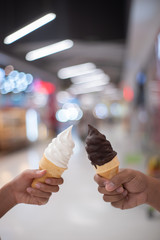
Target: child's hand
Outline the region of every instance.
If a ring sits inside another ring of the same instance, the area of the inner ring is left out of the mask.
[[[31,184],[34,178],[38,178],[43,176],[46,172],[46,170],[26,170],[23,172],[10,182],[10,187],[15,203],[15,204],[22,203],[31,204],[42,205],[47,203],[53,191],[54,192],[58,192],[59,190],[59,185],[63,183],[63,179],[61,178],[58,179],[54,178],[50,178],[46,179],[46,183],[39,183],[35,186],[37,187],[32,189]]]

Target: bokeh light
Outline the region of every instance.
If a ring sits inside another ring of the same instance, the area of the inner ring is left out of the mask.
[[[94,109],[94,112],[93,112],[96,117],[100,119],[104,119],[107,118],[108,114],[108,109],[106,105],[102,103],[100,103],[96,105]]]

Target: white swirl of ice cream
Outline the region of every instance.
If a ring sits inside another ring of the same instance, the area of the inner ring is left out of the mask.
[[[47,147],[44,152],[45,157],[54,164],[59,167],[66,168],[67,168],[69,160],[73,152],[73,149],[75,145],[72,139],[72,133],[71,135],[72,127],[74,126],[71,126],[65,130],[59,134],[58,133],[57,137],[52,139],[52,141]]]

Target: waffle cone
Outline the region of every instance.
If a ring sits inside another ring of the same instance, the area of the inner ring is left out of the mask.
[[[41,170],[45,170],[43,169],[47,170],[46,174],[43,177],[34,179],[31,185],[34,189],[36,184],[36,183],[40,182],[44,183],[46,178],[60,178],[63,173],[67,168],[62,168],[57,166],[50,161],[43,155],[43,156],[39,163],[39,169]]]
[[[97,169],[96,167],[96,173],[101,176],[107,179],[110,179],[118,173],[119,167],[119,162],[117,156],[117,154],[112,160],[105,164],[101,166],[97,165],[96,164]]]

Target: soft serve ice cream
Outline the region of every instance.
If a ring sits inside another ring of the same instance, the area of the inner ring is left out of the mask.
[[[91,162],[94,166],[97,174],[105,178],[110,179],[115,175],[118,173],[119,167],[119,162],[117,156],[117,152],[114,151],[112,147],[110,142],[106,139],[105,135],[101,134],[97,129],[90,125],[88,125],[88,135],[86,139],[86,150],[88,154],[88,157]]]
[[[97,129],[90,125],[88,125],[88,134],[86,140],[86,150],[88,154],[88,157],[92,164],[97,168],[97,165],[100,166],[105,164],[106,163],[111,161],[117,154],[113,149],[110,142],[106,139],[105,135],[101,134]]]
[[[75,145],[72,139],[72,133],[71,135],[72,127],[71,125],[70,127],[65,130],[59,134],[58,133],[57,137],[52,140],[52,141],[45,150],[44,153],[45,157],[54,164],[59,167],[63,168],[67,168],[68,162],[73,152],[73,149]]]
[[[46,169],[47,171],[45,175],[43,177],[35,179],[32,183],[32,187],[35,187],[36,183],[39,182],[45,182],[45,179],[49,177],[58,178],[60,178],[63,173],[67,168],[69,160],[73,152],[73,149],[75,145],[72,139],[72,133],[71,135],[72,127],[71,125],[70,127],[65,130],[59,134],[52,141],[47,147],[44,152],[43,156],[40,161],[39,164],[39,169]]]

